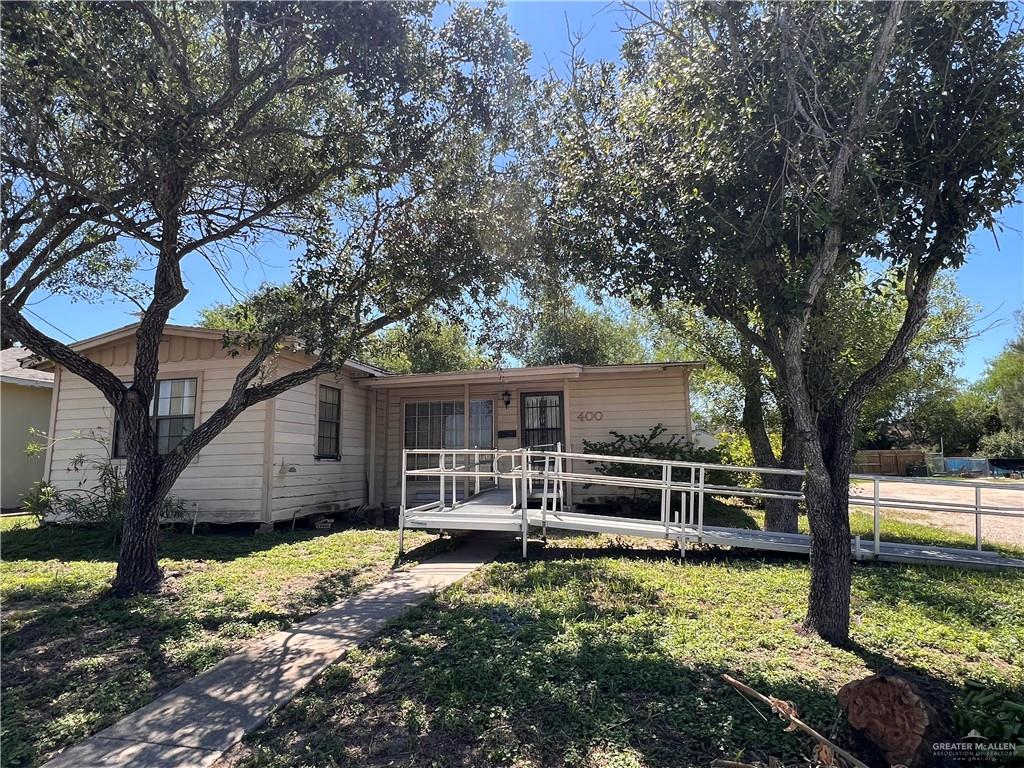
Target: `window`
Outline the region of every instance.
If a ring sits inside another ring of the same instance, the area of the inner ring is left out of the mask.
[[[465,404],[463,400],[409,402],[405,404],[404,446],[410,449],[455,449],[464,447],[465,413]],[[493,443],[493,400],[471,400],[469,430],[471,447],[490,448]],[[413,455],[408,458],[408,469],[416,469],[437,466],[438,456]]]
[[[196,378],[157,381],[155,420],[154,430],[156,434],[157,452],[162,455],[170,452],[193,431],[195,424]]]
[[[157,453],[163,455],[169,453],[194,430],[195,422],[197,378],[157,380],[153,403],[150,410],[155,437]],[[119,419],[115,418],[114,433],[113,457],[122,459],[126,456],[123,430]]]
[[[319,389],[318,418],[317,445],[317,458],[340,459],[341,415],[341,392],[338,388],[321,385]]]

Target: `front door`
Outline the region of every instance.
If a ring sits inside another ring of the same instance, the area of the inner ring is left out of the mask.
[[[552,446],[557,443],[564,443],[564,429],[563,396],[562,392],[543,392],[539,393],[523,393],[521,397],[522,425],[522,446],[529,448]]]

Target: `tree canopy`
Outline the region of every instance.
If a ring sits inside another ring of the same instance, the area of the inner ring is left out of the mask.
[[[615,312],[606,307],[596,306],[588,308],[582,305],[571,296],[560,293],[534,298],[529,310],[522,314],[519,341],[511,350],[526,366],[538,366],[564,364],[599,365],[636,363],[648,361],[652,358],[647,339],[649,327],[643,319],[628,311]]]
[[[457,314],[457,304],[488,299],[513,269],[524,216],[517,206],[515,147],[531,83],[524,69],[528,52],[495,7],[457,6],[442,24],[435,24],[432,5],[362,2],[75,3],[6,6],[2,17],[6,86],[3,91],[3,324],[5,341],[16,340],[94,384],[112,405],[125,433],[129,503],[115,587],[124,594],[153,587],[160,580],[156,557],[156,510],[182,469],[244,409],[340,365],[364,338],[433,304]],[[268,236],[284,237],[295,249],[291,283],[268,288],[245,302],[249,320],[225,340],[247,356],[228,399],[168,453],[157,454],[149,410],[157,375],[161,330],[187,293],[181,270],[193,259],[205,259],[222,273],[265,243]],[[47,290],[80,296],[129,295],[141,308],[130,384],[35,327],[23,309]],[[318,354],[309,368],[276,379],[265,374],[264,363],[285,337]]]
[[[548,115],[554,136],[543,162],[550,245],[557,259],[573,253],[589,266],[591,280],[655,308],[672,299],[693,301],[711,316],[726,322],[773,367],[800,436],[812,537],[812,580],[806,625],[833,641],[845,641],[849,631],[849,562],[848,479],[858,417],[871,393],[902,368],[910,346],[927,318],[930,294],[938,272],[964,262],[968,235],[980,226],[994,226],[999,211],[1015,201],[1022,175],[1024,69],[1021,62],[1021,35],[1013,7],[999,3],[896,3],[747,3],[710,4],[666,3],[637,18],[623,48],[624,67],[573,61],[570,84],[551,83]],[[845,283],[871,263],[881,264],[892,290],[906,297],[903,317],[869,356],[849,360],[825,322]]]
[[[1017,327],[1016,336],[1010,339],[1001,353],[989,363],[983,376],[981,384],[983,391],[990,393],[996,397],[999,415],[1004,425],[1011,429],[1024,429],[1024,310],[1019,310],[1016,315]]]
[[[386,369],[396,373],[425,373],[493,368],[497,365],[497,358],[478,347],[462,323],[442,319],[433,313],[422,313],[405,322],[386,329],[366,339],[357,354],[360,360]]]

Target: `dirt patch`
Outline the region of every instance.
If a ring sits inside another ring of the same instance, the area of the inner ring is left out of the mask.
[[[975,489],[969,486],[916,484],[884,481],[880,483],[881,498],[895,498],[957,504],[975,504]],[[945,530],[973,536],[975,532],[975,515],[959,512],[885,509],[885,518],[914,522]],[[1024,547],[1024,513],[1016,517],[989,515],[982,515],[982,541]],[[1020,511],[1024,508],[1024,489],[983,488],[981,497],[982,505]],[[859,494],[870,495],[870,487],[861,486],[856,490]]]

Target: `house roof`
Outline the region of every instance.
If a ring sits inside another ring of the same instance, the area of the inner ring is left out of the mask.
[[[385,369],[349,358],[344,366],[365,374],[359,381],[362,385],[375,388],[395,387],[435,386],[448,384],[459,385],[469,383],[498,383],[552,379],[578,378],[585,372],[609,374],[662,370],[670,368],[702,369],[705,364],[699,361],[675,361],[633,364],[589,366],[570,364],[530,367],[466,370],[461,371],[415,374],[396,374]],[[74,343],[69,346],[76,351],[83,351],[134,335],[139,323],[133,323]],[[166,324],[163,330],[164,335],[179,335],[220,340],[226,332],[222,329]],[[49,362],[36,360],[27,364],[40,368],[52,367]],[[20,369],[47,376],[52,383],[52,374],[40,370]],[[25,356],[32,354],[24,349]]]
[[[136,322],[73,343],[69,345],[72,350],[80,352],[135,335],[134,334],[140,323]],[[184,325],[166,324],[163,329],[163,335],[186,336],[219,340],[223,338],[226,330]],[[345,366],[372,376],[379,376],[390,375],[390,371],[351,359],[345,361]],[[44,367],[49,365],[48,361],[41,361],[37,359],[33,365]],[[51,381],[53,375],[49,373]]]
[[[22,367],[22,361],[30,362],[33,355],[32,351],[22,347],[13,346],[0,351],[0,382],[35,387],[52,388],[54,377],[53,373],[29,367]]]
[[[670,368],[702,369],[705,364],[699,361],[672,361],[666,362],[612,365],[587,366],[576,364],[513,368],[504,368],[416,374],[394,374],[382,378],[360,379],[360,385],[373,388],[457,385],[471,383],[509,383],[548,379],[578,378],[586,372],[609,374],[664,370]]]

